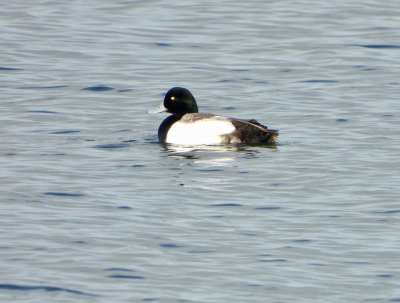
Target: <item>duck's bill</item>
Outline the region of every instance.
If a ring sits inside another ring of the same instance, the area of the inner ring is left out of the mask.
[[[148,111],[148,114],[157,113],[166,112],[167,110],[163,104],[164,103],[160,104],[157,108],[152,109]]]

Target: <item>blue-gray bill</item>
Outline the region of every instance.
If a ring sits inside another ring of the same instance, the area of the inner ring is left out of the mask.
[[[167,107],[166,109],[163,103],[161,104],[157,107],[153,109],[150,109],[148,112],[148,114],[157,113],[165,112],[167,111]]]

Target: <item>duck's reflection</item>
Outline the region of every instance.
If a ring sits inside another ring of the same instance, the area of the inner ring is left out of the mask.
[[[162,143],[163,147],[168,157],[177,157],[189,159],[201,159],[200,155],[211,151],[212,152],[222,153],[230,152],[241,153],[249,155],[260,153],[259,149],[265,148],[272,149],[277,149],[277,144],[273,143],[260,145],[250,145],[240,144],[218,145],[212,145],[190,146],[176,145],[172,144],[168,144]],[[217,158],[226,158],[226,154],[225,156],[219,157]]]

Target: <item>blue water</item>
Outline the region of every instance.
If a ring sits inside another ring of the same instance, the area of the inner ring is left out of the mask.
[[[61,2],[44,1],[34,4],[23,0],[0,4],[2,47],[0,54],[1,128],[0,163],[1,200],[0,267],[0,302],[376,302],[400,302],[399,253],[400,215],[399,104],[399,6],[397,1],[305,2],[260,1],[180,2],[175,1]],[[253,118],[281,133],[277,146],[250,146],[240,145],[188,148],[157,143],[157,128],[166,115],[146,115],[147,110],[160,104],[166,91],[173,86],[185,86],[195,95],[200,111],[247,119]]]

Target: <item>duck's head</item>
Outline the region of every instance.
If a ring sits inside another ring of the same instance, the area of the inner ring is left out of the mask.
[[[184,88],[178,87],[174,87],[169,90],[165,96],[163,103],[154,110],[149,110],[148,113],[153,113],[166,112],[170,113],[179,118],[183,116],[188,113],[198,113],[198,109],[196,101],[190,91]]]

